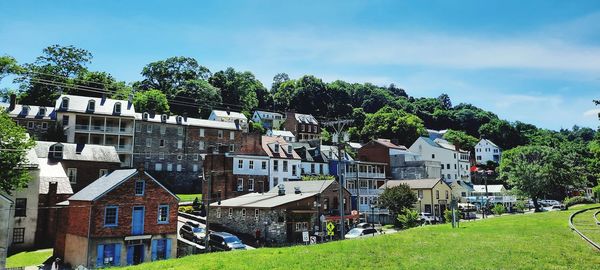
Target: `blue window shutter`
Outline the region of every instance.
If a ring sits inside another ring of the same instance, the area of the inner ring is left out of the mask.
[[[103,259],[104,250],[104,246],[102,245],[98,245],[97,248],[97,259],[96,266],[99,267],[103,266],[103,262],[104,258]]]
[[[114,253],[115,251],[114,260],[114,265],[116,266],[120,266],[121,264],[120,257],[121,259],[121,244],[115,244]]]
[[[168,259],[170,258],[171,250],[171,243],[172,239],[166,239],[166,253],[165,258]]]
[[[127,265],[131,265],[133,264],[133,260],[134,246],[128,246],[127,249]]]
[[[151,256],[152,261],[155,261],[157,258],[157,240],[152,240],[151,246],[152,250],[152,258]]]

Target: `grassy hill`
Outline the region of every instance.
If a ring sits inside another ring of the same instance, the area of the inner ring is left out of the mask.
[[[461,228],[453,229],[448,225],[426,226],[388,235],[368,239],[348,240],[312,246],[299,246],[287,248],[269,248],[247,251],[214,253],[139,265],[128,269],[341,269],[349,268],[364,269],[560,269],[600,269],[600,254],[591,247],[568,228],[568,218],[572,211],[562,211],[497,217],[479,221],[461,223]]]

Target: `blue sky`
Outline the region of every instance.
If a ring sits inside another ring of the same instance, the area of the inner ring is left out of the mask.
[[[392,83],[404,88],[412,96],[434,97],[447,92],[454,103],[467,102],[497,113],[500,117],[513,121],[518,120],[553,129],[566,128],[575,124],[596,128],[598,124],[597,111],[591,100],[600,96],[600,1],[436,1],[346,1],[34,1],[0,1],[0,54],[12,55],[22,63],[33,61],[43,48],[51,44],[74,45],[91,51],[95,57],[89,69],[109,72],[118,79],[130,82],[140,79],[140,71],[145,64],[172,56],[191,56],[214,72],[229,67],[251,71],[269,88],[275,73],[286,72],[293,78],[306,74],[312,74],[327,81],[338,79],[354,82],[370,82],[382,85]],[[9,84],[5,78],[2,88]]]

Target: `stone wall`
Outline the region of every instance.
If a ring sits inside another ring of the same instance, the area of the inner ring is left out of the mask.
[[[255,219],[255,209],[253,208],[233,208],[233,214],[230,219],[228,212],[230,207],[211,207],[209,218],[211,224],[215,223],[225,227],[237,233],[243,234],[256,235],[256,231],[259,230],[261,237],[266,237],[267,242],[283,243],[287,243],[286,216],[286,209],[259,209],[259,219]],[[242,213],[243,209],[245,209],[246,213],[245,218]]]

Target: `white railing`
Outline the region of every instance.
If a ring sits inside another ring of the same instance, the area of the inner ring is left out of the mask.
[[[358,174],[359,178],[378,178],[385,179],[385,173],[371,173],[361,172],[359,173]],[[356,172],[346,172],[345,175],[347,179],[355,179],[356,177]]]

